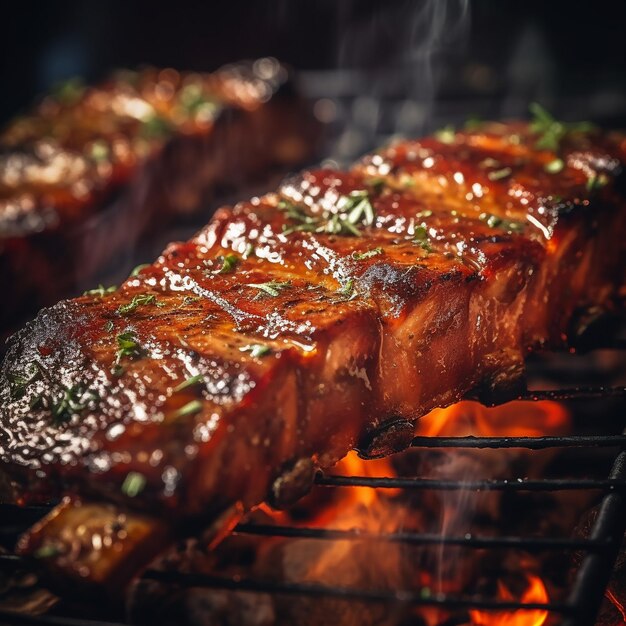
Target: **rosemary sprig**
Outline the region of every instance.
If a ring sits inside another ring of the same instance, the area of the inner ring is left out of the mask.
[[[351,256],[354,259],[358,261],[368,259],[378,255],[383,254],[384,250],[380,247],[367,251],[361,253],[354,251]]]
[[[80,383],[68,388],[64,388],[61,397],[57,400],[52,402],[50,408],[53,420],[57,424],[68,422],[74,415],[79,414],[98,400],[100,396],[95,392],[90,390]]]
[[[536,102],[530,104],[529,109],[532,117],[530,125],[530,131],[539,136],[534,146],[538,149],[549,150],[554,152],[558,152],[561,142],[568,133],[577,133],[588,132],[594,129],[594,125],[588,122],[571,123],[567,123],[559,121],[543,107]]]
[[[127,331],[116,336],[116,339],[118,347],[112,373],[117,376],[121,375],[123,371],[123,367],[121,365],[121,361],[123,357],[134,358],[141,356],[142,350],[133,331]]]
[[[36,362],[31,362],[22,373],[14,372],[9,372],[8,377],[10,389],[10,395],[12,399],[17,400],[23,397],[28,386],[38,378],[40,377],[41,373],[39,366]]]
[[[306,212],[305,208],[286,200],[281,200],[278,204],[278,208],[284,211],[289,219],[297,223],[293,225],[283,227],[283,234],[288,235],[294,232],[309,232],[326,233],[345,236],[361,236],[360,226],[372,226],[375,222],[376,215],[367,190],[355,190],[346,195],[342,196],[337,203],[337,212],[324,211],[319,215],[311,215]]]
[[[135,311],[138,307],[143,306],[152,305],[160,307],[165,306],[165,304],[158,301],[155,295],[151,294],[138,294],[140,295],[135,295],[129,303],[118,306],[117,313],[121,315],[127,315]]]
[[[245,286],[247,286],[256,289],[260,292],[257,296],[257,298],[262,294],[272,297],[278,297],[283,290],[290,287],[291,283],[288,281],[285,282],[273,281],[262,283],[250,283]]]
[[[176,393],[188,388],[199,384],[204,382],[204,377],[202,374],[198,374],[187,379],[176,386],[172,391]]]
[[[349,278],[341,288],[336,291],[337,294],[341,296],[345,299],[349,301],[357,297],[356,291],[354,287],[354,278]]]

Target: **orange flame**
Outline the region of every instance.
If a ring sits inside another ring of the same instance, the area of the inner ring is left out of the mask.
[[[542,609],[521,609],[513,611],[494,612],[478,610],[470,610],[471,623],[475,626],[541,626],[547,618],[548,612]],[[546,603],[549,599],[547,591],[541,579],[537,576],[529,575],[528,580],[528,585],[521,599],[521,603]],[[508,601],[515,599],[504,583],[498,582],[499,600]]]
[[[301,501],[298,516],[291,518],[289,512],[276,512],[264,506],[264,511],[277,522],[316,527],[328,527],[341,530],[357,529],[374,533],[391,533],[403,528],[419,531],[441,521],[443,529],[463,527],[463,501],[456,498],[423,498],[419,507],[408,504],[400,489],[374,489],[366,487],[354,487],[349,489],[315,490]],[[443,409],[435,409],[417,421],[415,435],[424,437],[449,436],[519,437],[528,436],[564,435],[572,430],[568,410],[558,403],[547,401],[536,402],[518,401],[491,408],[472,401],[464,401]],[[365,577],[359,584],[381,585],[381,581],[392,581],[395,585],[404,576],[414,584],[446,593],[460,593],[468,582],[443,574],[435,581],[429,569],[416,566],[414,573],[405,562],[406,570],[400,567],[404,557],[399,550],[393,549],[381,555],[377,544],[358,544],[346,541],[328,542],[315,558],[306,551],[306,581],[327,581],[330,572],[341,585],[344,578],[354,584],[354,569],[343,570],[339,564],[346,562],[368,562],[367,554],[380,565],[382,561],[387,562],[386,568],[381,568],[380,581]],[[365,461],[352,452],[334,466],[331,473],[350,476],[393,477],[411,470],[411,461],[397,464],[391,457]],[[520,609],[509,611],[470,611],[471,623],[475,626],[542,626],[548,617],[548,611],[534,609]],[[442,464],[440,468],[426,470],[454,473],[466,467],[490,477],[493,469],[502,471],[488,451],[471,450],[452,454],[459,464]],[[526,573],[528,585],[520,601],[524,603],[541,603],[549,601],[546,588],[540,577]],[[442,615],[438,609],[421,609],[420,615],[429,624],[441,623]],[[498,582],[499,599],[514,600],[513,595],[504,583]],[[508,463],[509,456],[494,455]],[[421,459],[416,453],[411,459]],[[522,449],[517,456],[527,453]],[[532,566],[521,570],[527,572]]]
[[[494,407],[486,407],[474,401],[463,401],[446,408],[433,410],[417,422],[416,434],[420,436],[504,436],[511,437],[556,435],[568,433],[570,421],[568,412],[562,405],[551,401],[515,401]]]

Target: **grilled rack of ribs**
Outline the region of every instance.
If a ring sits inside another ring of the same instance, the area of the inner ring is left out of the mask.
[[[96,87],[84,87],[72,80],[41,102],[32,113],[15,119],[0,135],[0,287],[9,295],[0,312],[0,332],[6,332],[43,306],[81,292],[133,251],[140,239],[157,235],[172,223],[198,215],[215,194],[268,178],[272,169],[284,172],[314,155],[316,125],[307,105],[297,98],[282,66],[270,58],[228,66],[212,74],[180,73],[170,69],[120,72]]]
[[[269,498],[279,502],[298,496],[317,468],[328,468],[354,446],[374,455],[409,443],[412,422],[432,408],[452,404],[478,388],[513,389],[523,375],[524,357],[529,349],[566,342],[570,321],[585,307],[609,308],[624,279],[626,213],[622,169],[626,151],[624,136],[560,125],[554,137],[527,123],[485,123],[477,128],[393,144],[365,157],[348,171],[306,170],[270,194],[218,210],[210,223],[188,242],[171,244],[154,264],[144,267],[113,292],[99,291],[49,307],[10,340],[1,380],[0,455],[6,476],[5,498],[21,501],[67,496],[61,505],[21,540],[20,547],[66,577],[119,589],[171,536],[213,521],[217,538],[239,514]]]

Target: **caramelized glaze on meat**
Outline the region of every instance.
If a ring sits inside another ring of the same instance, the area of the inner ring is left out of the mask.
[[[98,86],[86,87],[71,81],[45,99],[30,113],[14,120],[0,135],[0,285],[11,296],[0,311],[0,334],[26,316],[69,295],[80,293],[137,245],[141,237],[153,236],[174,220],[181,220],[206,209],[215,193],[268,178],[273,170],[301,164],[316,151],[310,133],[315,127],[309,109],[285,86],[286,70],[273,59],[262,59],[256,62],[228,66],[212,74],[181,73],[171,69],[120,72]]]
[[[574,312],[588,306],[608,307],[623,278],[626,213],[620,174],[626,146],[622,136],[572,133],[563,140],[559,154],[535,148],[536,138],[526,124],[486,124],[476,131],[395,144],[368,156],[346,173],[328,169],[308,171],[286,182],[278,192],[222,209],[190,242],[172,244],[154,264],[139,271],[113,293],[98,292],[50,307],[13,338],[3,367],[0,455],[22,498],[72,493],[177,520],[214,518],[236,504],[246,509],[265,499],[278,477],[297,465],[327,467],[390,422],[416,419],[432,408],[454,403],[479,385],[501,389],[522,377],[524,354],[537,345],[563,342]]]

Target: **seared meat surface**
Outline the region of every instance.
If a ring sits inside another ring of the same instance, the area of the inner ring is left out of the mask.
[[[5,333],[27,315],[66,296],[81,293],[134,249],[141,237],[154,237],[175,220],[182,221],[207,208],[214,194],[269,178],[273,168],[283,172],[311,157],[315,150],[313,116],[285,82],[287,72],[273,59],[228,66],[212,74],[180,73],[171,69],[120,72],[96,87],[85,87],[73,80],[46,98],[29,114],[14,120],[0,135],[0,286],[9,295],[0,313],[0,333]]]
[[[368,446],[388,424],[412,422],[432,408],[456,402],[477,387],[512,387],[523,375],[524,354],[534,346],[564,342],[574,312],[586,307],[607,307],[624,279],[626,209],[619,175],[626,152],[623,136],[573,131],[561,138],[557,151],[536,148],[537,134],[528,124],[485,124],[476,130],[394,144],[364,158],[349,171],[310,170],[286,182],[277,192],[223,209],[189,242],[172,244],[154,264],[141,270],[113,292],[99,291],[54,305],[12,338],[1,374],[0,458],[14,485],[14,499],[47,498],[66,493],[115,504],[132,517],[132,510],[166,519],[172,528],[183,520],[211,520],[228,511],[247,509],[309,477],[314,467],[329,467],[354,446]],[[46,546],[45,525],[22,544],[30,552]],[[65,550],[62,537],[55,533],[57,555]]]

